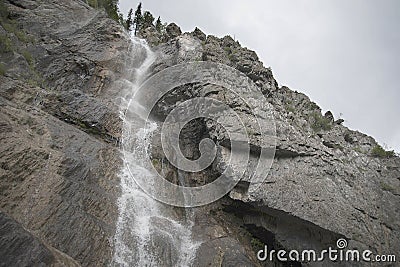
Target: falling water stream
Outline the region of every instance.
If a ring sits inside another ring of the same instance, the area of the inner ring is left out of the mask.
[[[147,176],[154,170],[147,165],[151,144],[152,133],[159,127],[156,122],[144,123],[138,114],[127,114],[127,107],[140,107],[140,103],[132,103],[132,97],[143,81],[148,75],[148,70],[157,57],[144,41],[136,38],[132,38],[132,47],[131,52],[132,58],[136,65],[132,69],[130,89],[122,100],[121,107],[121,116],[124,122],[122,138],[122,145],[124,152],[124,166],[120,173],[121,183],[121,195],[118,201],[119,215],[114,243],[115,252],[112,266],[191,266],[199,243],[192,240],[192,223],[189,209],[185,211],[186,216],[179,216],[177,209],[159,202],[155,200],[142,191],[136,183],[134,178],[143,175]],[[129,108],[134,111],[129,113],[135,113],[134,109]]]

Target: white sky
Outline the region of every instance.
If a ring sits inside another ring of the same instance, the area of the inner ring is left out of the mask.
[[[205,33],[222,37],[226,35],[234,36],[243,45],[255,51],[266,66],[270,66],[278,83],[306,94],[325,110],[331,110],[337,119],[341,113],[347,127],[374,136],[381,145],[387,144],[389,148],[400,152],[399,102],[400,98],[400,0],[279,0],[274,1],[264,0],[220,0],[183,1],[175,0],[142,0],[143,10],[150,10],[156,19],[160,15],[163,22],[175,22],[184,32],[191,31],[197,26]],[[126,14],[130,8],[136,9],[138,1],[120,0],[120,10]]]

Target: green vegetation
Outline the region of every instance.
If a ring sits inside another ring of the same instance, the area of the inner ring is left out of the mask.
[[[285,109],[289,112],[295,113],[295,109],[292,105],[288,104],[286,104],[285,107]]]
[[[8,14],[9,14],[7,9],[4,3],[4,0],[0,0],[0,18],[4,18],[8,16]]]
[[[21,54],[25,59],[27,62],[29,66],[30,72],[31,75],[30,75],[29,79],[26,80],[27,84],[33,87],[40,87],[47,88],[45,84],[44,78],[42,76],[35,68],[35,62],[33,57],[29,51],[27,50],[23,50],[22,49]]]
[[[380,184],[380,186],[382,190],[392,192],[396,190],[391,186],[386,183],[381,181]]]
[[[32,56],[30,52],[26,50],[23,50],[21,53],[22,55],[26,60],[31,68],[31,70],[34,64],[34,61]]]
[[[6,72],[6,70],[5,66],[1,63],[0,64],[0,76],[4,76]]]
[[[160,164],[160,163],[159,159],[153,158],[152,161],[152,165],[155,166],[159,164]]]
[[[311,102],[308,102],[305,106],[307,109],[312,110],[320,110],[320,108],[315,102],[309,101]]]
[[[344,147],[340,144],[335,144],[337,143],[333,144],[332,145],[333,150],[334,149],[338,149],[342,151],[344,150]]]
[[[122,15],[119,11],[118,4],[118,0],[87,0],[87,3],[92,7],[98,9],[104,9],[108,16],[112,19],[118,22],[122,25],[124,24],[123,16]]]
[[[5,53],[13,51],[13,48],[12,43],[10,39],[7,35],[0,35],[0,53]]]
[[[251,240],[251,245],[255,251],[260,251],[258,250],[264,249],[264,243],[259,240],[258,238],[254,237]]]
[[[236,59],[234,55],[235,54],[229,54],[228,57],[231,62],[234,62]]]
[[[364,154],[364,152],[361,148],[360,146],[357,146],[353,148],[353,150],[359,153]]]
[[[316,132],[318,132],[322,130],[327,131],[332,129],[332,125],[330,121],[326,118],[319,113],[321,112],[313,112],[310,119],[311,119],[311,125],[312,129]]]
[[[99,8],[99,5],[97,0],[87,0],[87,2],[90,6],[95,8]]]
[[[24,43],[34,42],[33,41],[33,39],[28,36],[23,30],[18,28],[16,21],[3,18],[2,17],[1,23],[2,27],[9,33],[13,33],[18,39],[20,41]]]
[[[236,58],[235,57],[234,52],[235,54],[236,50],[231,48],[231,47],[226,46],[224,47],[223,48],[223,49],[228,55],[229,60],[232,62],[234,62]]]
[[[164,28],[162,23],[161,20],[160,15],[157,20],[155,25],[156,29],[159,33],[162,33],[163,29]]]
[[[145,20],[145,18],[142,14],[141,8],[141,4],[140,2],[135,13],[134,18],[132,18],[133,12],[131,8],[126,19],[125,20],[118,7],[118,0],[87,0],[87,3],[92,7],[98,9],[104,9],[107,14],[110,18],[114,20],[124,27],[129,32],[134,29],[136,34],[142,24]],[[146,11],[148,13],[146,19],[149,20],[153,17],[150,12]],[[153,19],[152,21],[154,21],[154,17]]]
[[[12,38],[14,35],[20,42],[27,43],[33,43],[34,39],[27,35],[25,31],[18,27],[17,21],[10,19],[8,10],[4,3],[4,0],[0,0],[0,10],[1,8],[0,16],[0,24],[7,34],[0,34],[0,53],[6,53],[16,51]]]
[[[17,22],[9,17],[9,12],[7,8],[4,3],[4,0],[0,0],[0,24],[8,34],[13,34],[17,37],[19,41],[20,41],[24,43],[34,42],[33,38],[29,37],[24,30],[19,28]],[[7,43],[11,43],[11,40],[6,35],[6,37],[5,38],[3,34],[0,40],[1,40],[3,45],[5,41],[7,46],[12,46]],[[12,51],[12,49],[7,49],[6,53]]]
[[[153,15],[148,11],[145,11],[143,15],[143,20],[142,24],[144,28],[145,28],[149,27],[153,25],[154,19]]]
[[[17,21],[10,18],[8,9],[4,3],[4,0],[0,0],[0,25],[7,33],[0,35],[0,53],[4,54],[12,52],[22,55],[25,59],[29,66],[30,73],[30,77],[26,81],[28,85],[34,86],[38,86],[43,84],[43,79],[39,73],[35,69],[34,59],[30,52],[25,48],[29,43],[33,43],[34,39],[30,36],[22,29],[18,25]],[[2,64],[0,66],[0,74],[4,75],[6,71],[6,67]],[[12,44],[17,41],[20,43],[18,44]]]
[[[134,14],[134,18],[132,20],[132,15],[133,11],[132,9],[129,11],[127,21],[126,19],[125,27],[128,31],[132,31],[133,29],[135,36],[142,29],[144,29],[150,27],[155,27],[155,28],[159,33],[163,34],[165,30],[166,25],[162,24],[162,22],[160,16],[159,16],[156,21],[154,25],[154,21],[155,19],[154,17],[150,11],[146,11],[142,14],[142,3],[139,3]]]
[[[14,35],[20,42],[26,43],[33,42],[32,38],[28,37],[24,30],[19,28],[16,21],[9,18],[9,13],[7,8],[4,3],[4,0],[0,0],[0,24],[3,29],[7,32],[0,35],[0,53],[4,53],[13,52],[15,49],[13,45],[12,36]]]
[[[134,20],[133,21],[134,29],[134,34],[136,35],[140,28],[143,18],[142,12],[141,7],[142,9],[142,3],[139,3],[135,12]]]
[[[230,47],[223,47],[223,48],[226,53],[231,54],[232,52]]]
[[[372,149],[371,154],[373,157],[386,158],[393,157],[395,156],[395,152],[393,150],[389,151],[387,151],[379,145],[377,145]]]
[[[132,16],[133,14],[133,10],[132,7],[129,11],[127,19],[125,25],[126,30],[130,32],[131,31],[132,31],[133,24],[133,20]]]

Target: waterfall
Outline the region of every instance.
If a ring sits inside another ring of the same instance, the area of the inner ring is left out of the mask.
[[[192,229],[193,223],[189,217],[179,218],[176,208],[160,203],[143,192],[135,182],[134,178],[143,175],[150,176],[153,171],[145,160],[150,154],[152,133],[159,127],[156,122],[150,122],[144,123],[140,116],[140,103],[131,103],[132,96],[146,77],[149,68],[154,61],[156,57],[144,41],[136,38],[132,38],[131,61],[132,68],[130,72],[133,82],[125,82],[130,85],[130,89],[123,98],[121,104],[121,116],[124,122],[122,138],[122,144],[124,152],[124,166],[120,173],[121,185],[121,195],[118,201],[119,214],[114,241],[114,254],[112,266],[191,266],[199,243],[192,240]],[[130,106],[129,111],[134,112],[126,112]],[[126,163],[129,162],[129,169]]]

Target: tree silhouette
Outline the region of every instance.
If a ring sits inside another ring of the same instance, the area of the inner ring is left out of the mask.
[[[133,13],[133,9],[131,8],[129,11],[128,16],[126,22],[126,30],[130,32],[131,30],[132,32],[133,21],[132,17]]]
[[[142,5],[142,3],[140,2],[136,9],[134,18],[133,22],[135,30],[134,33],[136,35],[139,29],[141,24],[142,24],[143,18],[141,9]]]
[[[156,29],[160,34],[162,30],[162,28],[163,26],[161,21],[160,16],[159,16],[157,20],[155,25]]]
[[[153,25],[154,18],[152,14],[150,13],[152,12],[146,11],[145,11],[143,15],[143,28],[145,28],[149,27]]]

